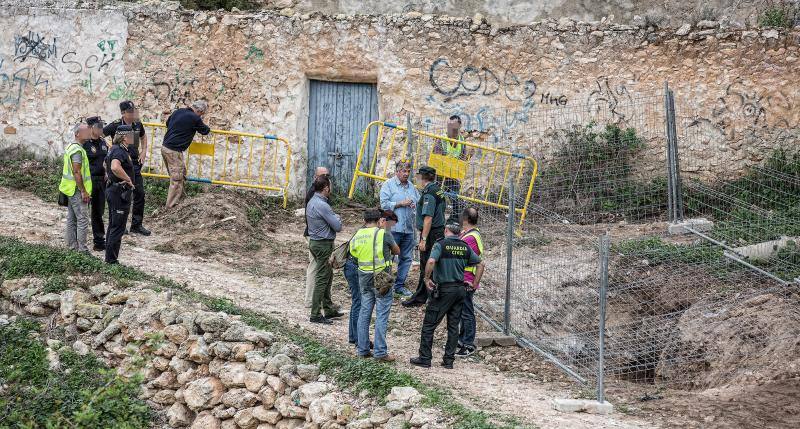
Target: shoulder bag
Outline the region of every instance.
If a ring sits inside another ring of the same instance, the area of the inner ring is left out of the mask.
[[[377,253],[376,249],[378,232],[381,231],[379,227],[375,232],[373,239],[373,283],[375,288],[380,296],[385,296],[391,289],[395,283],[395,279],[391,272],[391,269],[385,268],[381,272],[376,272],[376,265]],[[387,255],[384,255],[384,260],[386,260]],[[380,243],[381,248],[384,243]]]

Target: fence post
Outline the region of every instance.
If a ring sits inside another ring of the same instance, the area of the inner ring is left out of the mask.
[[[414,138],[412,127],[411,117],[410,113],[406,113],[406,126],[407,130],[406,141],[407,142],[406,147],[406,152],[405,156],[407,161],[412,159]]]
[[[605,340],[605,331],[606,309],[609,268],[610,238],[607,233],[600,237],[599,242],[600,275],[599,294],[599,349],[597,369],[597,399],[600,403],[604,402],[604,362]]]
[[[504,306],[504,316],[503,333],[509,336],[511,319],[510,320],[511,302],[512,266],[513,243],[514,237],[515,215],[515,183],[513,175],[509,175],[508,196],[509,205],[508,213],[508,217],[506,250],[507,254],[505,299]]]
[[[667,143],[668,194],[669,220],[673,222],[683,220],[683,206],[679,166],[677,140],[677,131],[674,100],[674,94],[669,87],[667,82],[665,82],[665,120]]]

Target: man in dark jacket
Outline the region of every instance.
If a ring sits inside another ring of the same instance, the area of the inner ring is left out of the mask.
[[[191,107],[178,109],[171,114],[166,122],[167,128],[163,141],[161,152],[164,162],[167,167],[170,178],[170,184],[168,192],[166,207],[171,208],[178,204],[183,195],[186,172],[183,153],[191,144],[196,132],[207,136],[211,130],[202,120],[208,108],[208,102],[199,100],[192,103]]]

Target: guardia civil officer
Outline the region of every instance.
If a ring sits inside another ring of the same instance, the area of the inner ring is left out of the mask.
[[[145,200],[145,194],[141,170],[144,163],[148,147],[148,142],[144,127],[139,118],[138,110],[132,101],[127,100],[120,103],[121,118],[110,123],[102,129],[105,136],[111,136],[112,142],[121,125],[125,125],[130,126],[133,131],[133,140],[128,148],[134,167],[134,174],[130,177],[135,186],[133,193],[133,198],[131,214],[131,225],[130,232],[148,236],[152,233],[142,225],[143,221]]]
[[[117,263],[122,239],[125,232],[128,216],[131,207],[132,193],[134,186],[132,179],[134,172],[134,166],[130,150],[133,140],[134,131],[130,125],[120,125],[116,130],[116,135],[111,149],[105,161],[105,166],[108,178],[106,195],[109,209],[109,223],[106,238],[105,261],[111,264]]]
[[[108,152],[109,148],[107,143],[103,136],[103,128],[104,124],[100,116],[88,117],[86,122],[90,129],[90,138],[83,143],[83,147],[86,152],[88,157],[91,175],[92,189],[90,201],[90,211],[94,250],[99,251],[105,250],[105,228],[103,218],[105,207],[106,191],[104,162]]]
[[[436,242],[431,251],[424,270],[424,282],[431,296],[428,302],[423,322],[418,357],[410,359],[410,364],[422,367],[430,367],[432,358],[432,345],[434,331],[443,318],[447,316],[447,341],[442,366],[452,370],[459,333],[459,325],[463,303],[468,289],[473,289],[473,284],[479,284],[484,271],[484,264],[479,256],[463,241],[459,237],[461,226],[454,224],[448,224],[445,229],[445,238]],[[464,283],[464,273],[466,266],[477,266],[473,283]]]
[[[434,243],[444,236],[446,202],[444,198],[444,194],[436,180],[436,170],[429,166],[421,166],[417,172],[416,181],[422,188],[422,192],[416,206],[416,226],[420,233],[418,249],[420,253],[420,261],[427,261]],[[424,282],[423,270],[421,269],[416,291],[412,297],[401,303],[406,307],[420,306],[425,304],[428,298],[428,292]]]

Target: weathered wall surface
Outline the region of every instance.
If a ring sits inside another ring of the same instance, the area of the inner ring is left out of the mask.
[[[658,30],[607,22],[546,21],[522,27],[502,28],[471,20],[415,14],[387,16],[339,16],[184,12],[145,5],[134,5],[122,10],[59,11],[29,8],[7,8],[0,16],[0,120],[17,133],[1,135],[5,145],[25,143],[48,155],[58,153],[68,126],[76,118],[98,113],[113,119],[120,99],[131,98],[139,103],[147,119],[163,119],[171,110],[197,98],[207,98],[212,106],[207,121],[215,127],[279,134],[288,138],[294,145],[293,189],[299,190],[304,180],[309,79],[333,80],[377,83],[381,118],[401,118],[409,111],[421,122],[436,125],[449,114],[462,114],[467,129],[483,131],[482,138],[536,155],[547,151],[546,131],[594,109],[605,112],[610,120],[656,133],[663,131],[662,98],[643,98],[663,88],[664,81],[671,81],[683,119],[681,127],[707,172],[733,171],[764,156],[766,147],[788,142],[800,124],[800,93],[798,65],[800,30],[747,30],[712,22],[689,28]],[[765,125],[794,130],[763,137]],[[649,148],[651,160],[662,156],[662,147]],[[550,108],[563,108],[554,116]]]

